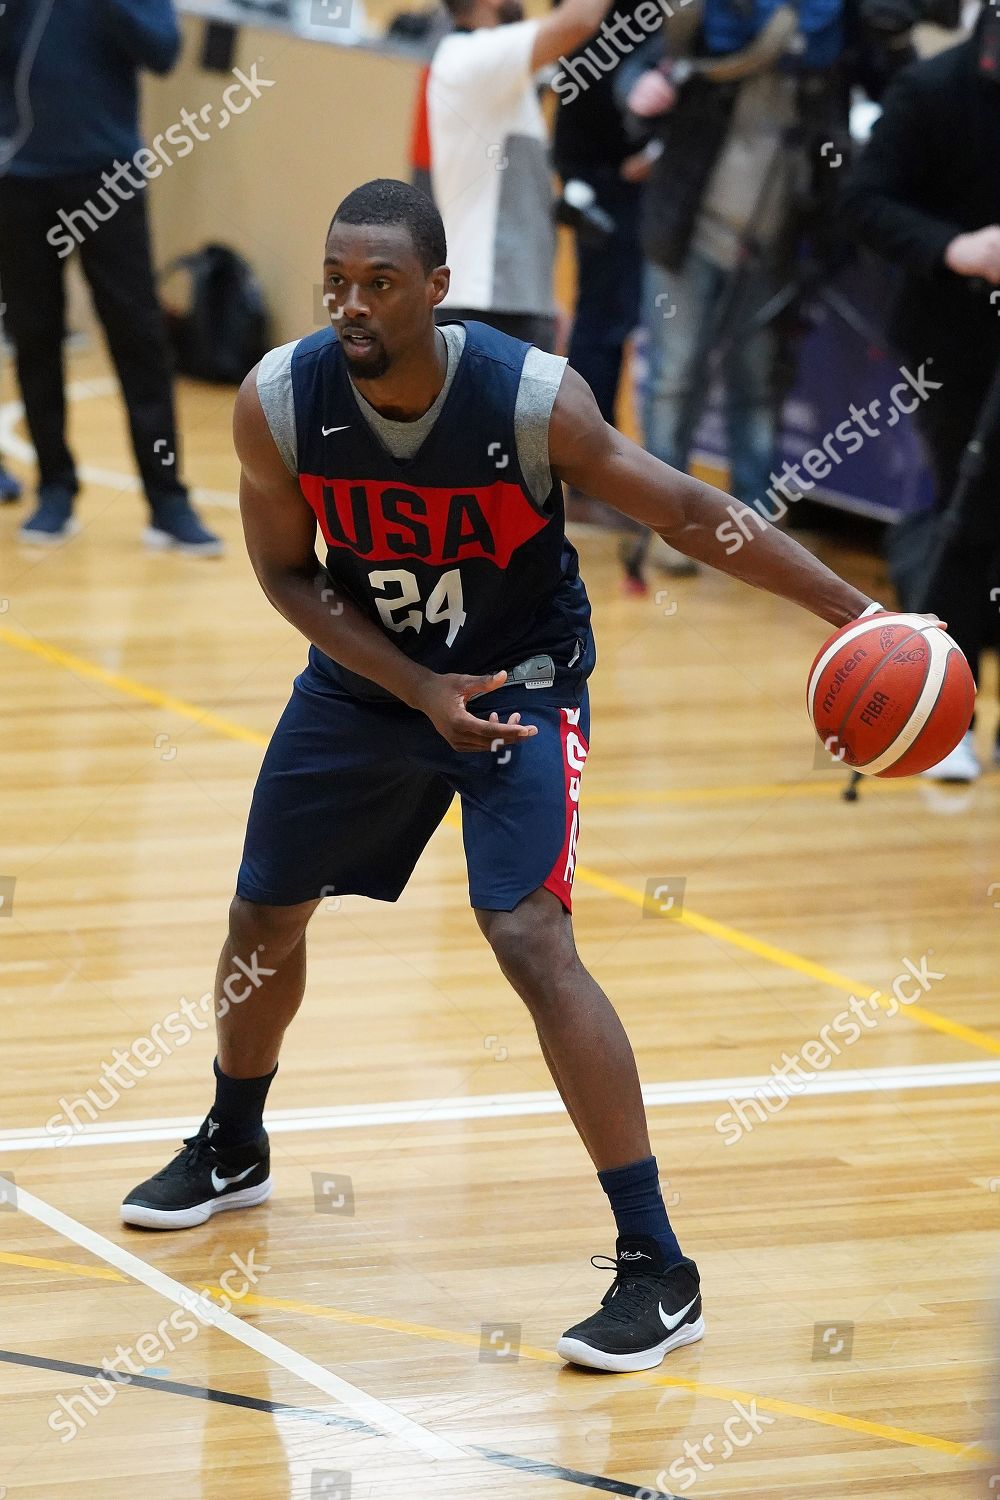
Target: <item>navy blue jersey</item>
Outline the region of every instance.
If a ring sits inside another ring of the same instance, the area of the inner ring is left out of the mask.
[[[531,656],[547,652],[559,666],[592,664],[589,600],[579,574],[577,553],[566,538],[562,486],[556,479],[544,501],[535,501],[520,467],[514,413],[528,344],[470,320],[458,366],[436,422],[413,458],[397,460],[378,438],[359,408],[339,342],[330,328],[297,343],[290,364],[296,432],[296,463],[301,490],[316,515],[327,546],[326,565],[333,597],[345,594],[410,657],[437,672],[481,673],[510,667]],[[341,667],[313,647],[313,663],[361,696],[386,696],[383,690]]]

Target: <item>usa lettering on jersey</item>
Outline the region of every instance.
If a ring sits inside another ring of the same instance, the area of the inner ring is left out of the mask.
[[[438,487],[410,488],[379,480],[349,480],[301,474],[299,484],[317,517],[328,547],[344,549],[369,562],[407,557],[438,567],[465,560],[484,559],[505,570],[515,551],[544,528],[547,520],[529,502],[518,484],[496,482],[484,487],[456,490]]]

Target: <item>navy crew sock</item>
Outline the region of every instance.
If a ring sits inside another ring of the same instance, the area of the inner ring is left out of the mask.
[[[263,1111],[268,1091],[277,1071],[277,1064],[271,1073],[258,1078],[243,1079],[233,1078],[221,1071],[216,1057],[213,1066],[216,1082],[216,1096],[208,1120],[207,1127],[213,1146],[225,1148],[247,1145],[256,1141],[263,1129]]]
[[[677,1238],[670,1224],[660,1189],[656,1157],[650,1157],[616,1168],[597,1172],[599,1180],[609,1200],[616,1222],[619,1237],[647,1236],[655,1240],[663,1255],[667,1268],[683,1258]]]

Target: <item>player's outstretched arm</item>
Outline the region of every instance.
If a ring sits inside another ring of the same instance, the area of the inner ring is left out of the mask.
[[[837,627],[857,618],[872,600],[837,576],[797,542],[738,501],[711,486],[669,467],[605,423],[588,385],[579,374],[567,366],[550,419],[549,438],[550,466],[559,478],[653,529],[668,543],[689,556],[798,604]],[[745,518],[741,543],[734,549],[733,540],[741,535],[733,520],[742,514]]]
[[[596,33],[610,8],[611,0],[561,0],[556,7],[547,11],[538,22],[531,57],[531,67],[534,72],[574,51]]]
[[[316,518],[277,449],[258,397],[255,367],[242,384],[234,411],[234,443],[241,463],[240,508],[249,557],[261,587],[272,605],[312,643],[347,669],[377,683],[405,703],[425,713],[454,749],[488,751],[499,742],[506,743],[536,734],[534,726],[521,726],[515,714],[507,724],[480,719],[467,710],[467,701],[502,686],[506,673],[479,676],[435,673],[411,659],[341,591],[335,591],[315,552]]]

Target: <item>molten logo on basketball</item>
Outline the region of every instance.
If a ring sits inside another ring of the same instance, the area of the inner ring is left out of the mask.
[[[864,650],[859,648],[841,662],[834,675],[822,703],[823,712],[828,712],[833,706],[842,688],[850,675],[862,661],[866,660],[868,653]]]

